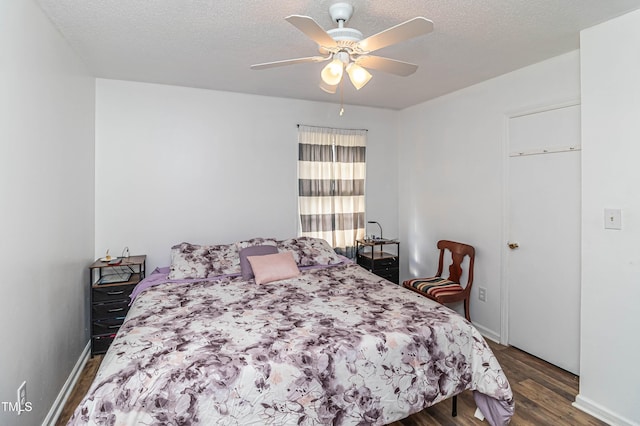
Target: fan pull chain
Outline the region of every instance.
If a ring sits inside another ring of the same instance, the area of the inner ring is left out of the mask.
[[[340,105],[341,107],[339,112],[339,116],[343,116],[344,112],[344,102],[343,89],[344,77],[340,82]]]

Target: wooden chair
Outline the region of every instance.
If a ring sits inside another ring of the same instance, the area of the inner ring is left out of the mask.
[[[464,308],[465,318],[470,321],[469,309],[470,293],[473,281],[473,277],[475,250],[472,246],[458,242],[442,240],[437,243],[437,247],[440,251],[438,268],[436,276],[427,278],[419,278],[407,280],[403,282],[403,286],[442,304],[464,301]],[[446,251],[451,253],[452,264],[449,267],[449,278],[442,278],[444,256]],[[469,256],[468,273],[468,278],[465,288],[460,285],[460,278],[463,272],[462,266],[465,256]]]

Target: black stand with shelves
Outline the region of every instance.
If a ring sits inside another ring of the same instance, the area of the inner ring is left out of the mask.
[[[129,296],[137,284],[145,277],[146,255],[139,255],[120,259],[120,263],[111,264],[107,261],[97,260],[89,267],[89,274],[91,314],[91,355],[102,354],[106,352],[123,322],[129,308]]]
[[[395,240],[379,239],[356,240],[357,262],[358,264],[371,272],[392,282],[399,284],[399,242]],[[396,254],[390,253],[383,250],[385,245],[396,245]]]

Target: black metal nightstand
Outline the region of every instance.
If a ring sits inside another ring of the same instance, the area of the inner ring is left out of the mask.
[[[357,258],[357,263],[364,268],[377,275],[397,284],[399,284],[399,242],[395,240],[381,239],[369,239],[365,240],[356,240]],[[385,245],[396,245],[396,254],[384,251]]]
[[[101,354],[106,352],[123,322],[129,308],[129,296],[135,287],[145,276],[146,254],[119,259],[119,263],[112,263],[108,261],[99,259],[89,266],[90,271],[89,278],[91,301],[91,355]]]

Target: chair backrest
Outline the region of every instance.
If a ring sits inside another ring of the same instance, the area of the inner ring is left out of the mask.
[[[448,269],[449,269],[449,275],[448,279],[453,282],[460,283],[460,279],[463,272],[462,266],[465,256],[469,256],[468,275],[467,284],[464,291],[469,291],[473,282],[473,276],[475,252],[474,247],[467,244],[446,240],[439,240],[437,246],[440,252],[437,276],[441,277],[444,266],[444,256],[447,249],[451,254],[452,262]]]

